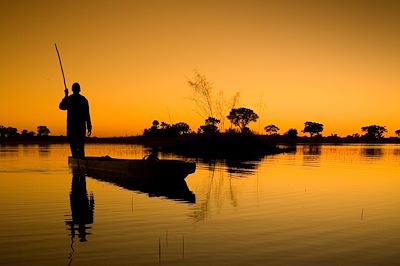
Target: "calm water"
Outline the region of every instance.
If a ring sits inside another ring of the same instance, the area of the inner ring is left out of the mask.
[[[177,265],[400,265],[400,146],[392,145],[371,146],[359,145],[331,146],[298,146],[296,152],[258,158],[243,162],[233,161],[207,161],[196,159],[197,171],[186,178],[187,187],[181,189],[196,196],[195,202],[167,191],[156,191],[123,187],[90,177],[77,181],[67,163],[68,145],[18,145],[14,146],[0,146],[0,265],[88,265],[142,265],[167,264]],[[140,158],[149,153],[143,147],[123,145],[88,145],[86,154],[127,158]],[[181,158],[176,156],[160,154],[161,158]]]

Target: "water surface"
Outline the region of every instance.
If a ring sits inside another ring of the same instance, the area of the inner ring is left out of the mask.
[[[67,164],[69,145],[2,145],[0,149],[0,247],[1,265],[84,265],[152,265],[157,264],[204,265],[394,265],[400,264],[400,184],[399,179],[400,145],[346,145],[298,146],[295,152],[242,161],[235,160],[219,161],[180,157],[170,154],[160,154],[160,158],[177,158],[197,161],[197,171],[186,178],[186,191],[192,194],[196,200],[170,195],[170,191],[155,191],[134,187],[126,187],[89,177],[76,176]],[[150,152],[140,146],[123,145],[89,144],[86,153],[92,156],[109,156],[121,158],[141,158]]]

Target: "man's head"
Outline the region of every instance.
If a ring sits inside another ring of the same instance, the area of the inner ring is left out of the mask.
[[[80,90],[80,86],[79,83],[74,83],[72,86],[72,90],[74,94],[79,94]]]

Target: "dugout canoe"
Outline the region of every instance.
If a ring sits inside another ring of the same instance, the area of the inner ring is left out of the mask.
[[[165,181],[172,180],[183,180],[190,174],[195,172],[196,166],[195,162],[188,162],[177,160],[164,160],[128,159],[117,159],[107,156],[103,157],[86,157],[83,159],[78,159],[70,157],[68,159],[69,165],[76,168],[77,167],[83,170],[98,170],[115,174],[119,174],[122,176],[140,180],[161,180]]]

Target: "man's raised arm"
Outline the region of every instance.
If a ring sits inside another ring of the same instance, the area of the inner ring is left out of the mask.
[[[62,100],[59,105],[59,109],[63,110],[67,110],[68,108],[68,89],[65,89],[64,92],[65,92],[65,96]]]

